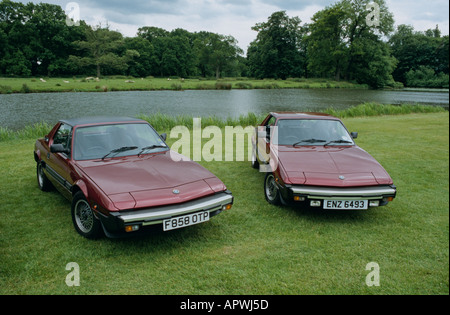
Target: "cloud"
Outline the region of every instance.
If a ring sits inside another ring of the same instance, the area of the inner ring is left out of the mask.
[[[322,8],[331,4],[335,2],[336,1],[326,0],[307,0],[309,1],[302,0],[304,1],[296,0],[260,0],[260,2],[266,4],[277,7],[279,10],[283,10],[302,11],[312,6],[318,6]]]
[[[395,24],[398,25],[403,24],[412,25],[416,31],[424,31],[431,28],[434,29],[438,24],[443,35],[449,35],[449,4],[448,0],[413,1],[405,0],[387,0],[387,4],[389,9],[394,15]]]

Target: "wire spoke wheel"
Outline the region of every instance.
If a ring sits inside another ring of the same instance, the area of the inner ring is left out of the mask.
[[[76,223],[80,230],[85,233],[89,233],[92,229],[93,228],[94,216],[92,211],[88,203],[84,200],[80,200],[76,203],[75,208],[75,217]]]
[[[269,173],[266,175],[264,188],[266,200],[270,203],[276,205],[280,204],[280,193],[276,183],[274,175],[271,173]]]
[[[87,238],[95,239],[101,236],[102,229],[100,221],[95,217],[94,213],[89,204],[83,193],[80,191],[75,194],[72,203],[72,218],[74,226],[77,232],[81,235]]]

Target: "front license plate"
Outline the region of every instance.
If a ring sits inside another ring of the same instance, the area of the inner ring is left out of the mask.
[[[173,218],[164,220],[163,223],[163,230],[166,231],[177,229],[209,221],[210,216],[208,211],[204,211],[206,212],[199,212],[191,214]]]
[[[324,209],[353,210],[364,210],[368,209],[368,200],[324,200]]]

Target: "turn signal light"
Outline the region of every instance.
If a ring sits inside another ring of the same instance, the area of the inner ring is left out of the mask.
[[[222,210],[230,210],[232,206],[232,204],[228,204],[224,206],[223,205]]]
[[[128,232],[133,232],[139,230],[140,226],[138,225],[127,225],[129,226],[125,226],[125,231]]]

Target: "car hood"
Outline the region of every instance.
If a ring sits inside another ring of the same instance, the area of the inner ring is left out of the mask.
[[[284,146],[279,146],[278,151],[279,162],[287,174],[287,183],[294,184],[321,186],[349,187],[383,185],[392,185],[392,180],[385,170],[372,156],[356,145],[354,146],[307,146],[296,148]]]
[[[108,197],[114,204],[117,210],[158,206],[184,202],[226,190],[225,185],[213,174],[198,164],[172,151],[167,151],[157,154],[125,157],[121,158],[91,161],[78,161],[77,163],[83,171]]]

